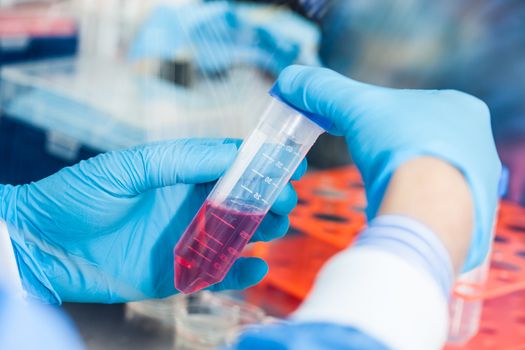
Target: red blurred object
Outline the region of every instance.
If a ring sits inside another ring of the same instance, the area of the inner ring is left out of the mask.
[[[77,25],[71,17],[49,11],[37,11],[39,8],[31,10],[29,9],[22,10],[6,9],[0,9],[0,38],[21,37],[39,37],[62,36],[66,36],[75,34],[77,30]]]
[[[312,173],[296,184],[299,200],[298,208],[291,215],[291,230],[286,238],[270,243],[259,243],[253,248],[253,253],[266,259],[270,266],[270,271],[264,283],[248,292],[248,298],[253,302],[264,307],[277,316],[285,316],[294,310],[309,291],[322,265],[333,255],[350,244],[366,223],[364,212],[366,201],[362,183],[357,171],[353,166],[332,170]],[[446,349],[525,349],[525,208],[508,202],[501,202],[488,280],[485,285],[473,286],[475,292],[468,295],[462,295],[457,287],[454,293],[468,301],[482,300],[484,307],[482,313],[480,329],[477,335],[463,346],[447,346]]]

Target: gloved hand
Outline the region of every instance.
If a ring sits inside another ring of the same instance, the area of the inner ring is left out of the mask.
[[[236,6],[226,1],[220,1],[204,4],[191,4],[177,7],[169,6],[161,6],[155,9],[140,29],[130,48],[129,56],[132,60],[149,59],[173,59],[181,56],[194,60],[202,71],[211,74],[218,73],[237,64],[252,64],[261,69],[277,75],[282,69],[296,61],[300,53],[300,43],[280,33],[275,32],[263,26],[251,23],[236,11]]]
[[[368,204],[367,213],[369,220],[376,215],[391,176],[400,165],[411,159],[424,155],[433,156],[448,162],[459,169],[464,175],[470,187],[475,205],[475,224],[472,242],[465,268],[470,269],[481,263],[487,254],[490,244],[490,238],[498,197],[497,192],[501,166],[492,137],[489,112],[485,104],[476,98],[457,91],[447,90],[440,91],[398,90],[373,86],[351,80],[326,69],[291,66],[282,72],[278,81],[278,87],[283,98],[298,108],[327,117],[333,124],[331,132],[345,137],[354,160],[362,175],[366,188]]]
[[[29,185],[0,187],[0,218],[7,222],[25,289],[34,296],[48,301],[117,302],[170,296],[174,293],[173,248],[217,180],[235,158],[238,142],[212,139],[188,139],[149,145],[101,155],[60,171],[50,177]],[[268,240],[282,236],[286,233],[289,223],[287,215],[295,206],[297,197],[290,183],[283,191],[254,236],[253,240]],[[255,258],[239,258],[223,281],[211,289],[241,289],[257,284],[267,272],[266,262]],[[293,178],[297,180],[305,171],[306,164],[302,163]]]

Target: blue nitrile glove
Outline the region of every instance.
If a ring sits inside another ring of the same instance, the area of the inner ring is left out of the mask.
[[[462,172],[470,186],[475,208],[475,224],[472,242],[465,268],[470,269],[480,264],[488,252],[498,197],[498,183],[501,167],[492,136],[489,111],[483,102],[467,94],[450,90],[400,90],[378,87],[354,81],[327,69],[291,66],[280,74],[278,84],[282,97],[297,107],[327,117],[333,124],[332,133],[345,136],[349,149],[365,183],[368,203],[367,214],[370,219],[375,217],[392,174],[402,164],[409,160],[423,155],[434,156],[450,163]]]
[[[386,350],[387,348],[375,339],[364,333],[352,327],[326,323],[286,323],[262,327],[258,327],[250,329],[241,335],[237,343],[232,349],[239,350],[338,350],[360,349],[373,350]]]
[[[226,1],[219,1],[205,4],[191,4],[183,6],[160,6],[155,9],[140,29],[130,48],[129,56],[131,60],[149,59],[153,58],[168,60],[180,57],[195,60],[199,68],[206,73],[217,73],[238,64],[251,64],[276,75],[285,67],[295,62],[299,56],[300,50],[299,43],[292,39],[261,26],[253,24],[243,18],[236,10],[236,6]]]
[[[117,302],[169,296],[175,293],[174,284],[173,248],[183,232],[204,201],[216,180],[222,175],[236,156],[238,141],[211,139],[188,139],[142,146],[127,150],[104,154],[64,169],[46,179],[23,186],[0,186],[0,218],[7,222],[25,289],[34,297],[49,301]],[[295,205],[298,198],[290,184],[283,191],[254,236],[253,240],[268,240],[282,236],[286,233],[289,223],[287,215]],[[211,289],[241,289],[255,284],[263,278],[267,271],[266,262],[256,258],[240,258],[234,265],[224,281]],[[297,179],[305,172],[306,163],[302,163],[292,179]]]

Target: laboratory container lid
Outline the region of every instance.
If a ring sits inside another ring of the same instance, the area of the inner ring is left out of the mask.
[[[291,104],[284,99],[280,90],[277,83],[275,83],[269,92],[270,95],[288,106],[299,113],[303,115],[312,121],[325,130],[328,131],[332,129],[333,125],[329,118],[316,114],[303,110]]]

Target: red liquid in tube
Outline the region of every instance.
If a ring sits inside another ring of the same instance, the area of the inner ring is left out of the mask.
[[[206,201],[184,233],[174,250],[175,288],[181,292],[187,294],[198,291],[223,280],[226,274],[251,238],[264,217],[264,213],[237,211]]]

